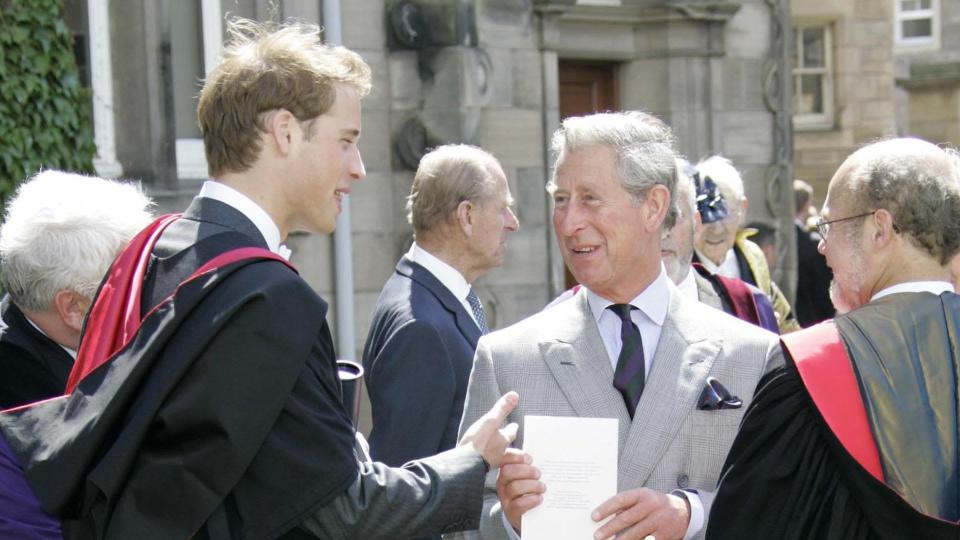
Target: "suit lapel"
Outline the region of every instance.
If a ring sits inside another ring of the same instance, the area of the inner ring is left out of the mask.
[[[579,417],[614,418],[619,419],[619,441],[621,449],[629,431],[630,419],[622,397],[613,386],[613,369],[588,303],[585,289],[581,289],[574,297],[553,308],[556,313],[553,332],[556,337],[539,343],[539,349],[542,357],[570,405]]]
[[[458,329],[474,350],[481,335],[479,327],[460,302],[447,287],[442,284],[435,276],[422,266],[414,262],[404,255],[396,265],[396,272],[418,283],[431,292],[443,306],[447,310],[453,315]]]
[[[654,361],[620,458],[619,481],[621,487],[643,485],[676,436],[685,417],[696,408],[696,403],[714,361],[721,350],[722,340],[716,336],[712,336],[698,317],[691,300],[683,299],[676,288],[670,287],[670,304],[654,357]]]

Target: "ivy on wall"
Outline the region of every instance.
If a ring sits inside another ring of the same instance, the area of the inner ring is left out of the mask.
[[[77,172],[93,172],[92,160],[95,153],[92,133],[89,91],[81,86],[72,48],[72,36],[64,21],[61,0],[0,0],[0,198],[5,199],[17,183],[42,169],[60,169]]]

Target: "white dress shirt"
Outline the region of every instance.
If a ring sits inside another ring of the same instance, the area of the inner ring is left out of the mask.
[[[479,328],[479,324],[467,299],[471,286],[460,272],[448,264],[423,249],[414,242],[406,254],[411,260],[424,268],[440,281],[442,285],[448,289],[461,304]]]
[[[701,263],[706,269],[712,273],[727,277],[742,279],[736,255],[735,249],[731,248],[727,253],[725,258],[719,266],[715,264],[698,250],[696,252]]]
[[[231,187],[217,181],[209,180],[204,182],[198,196],[213,199],[223,203],[237,210],[251,221],[263,237],[268,246],[269,250],[288,260],[291,253],[287,247],[281,244],[280,231],[276,224],[265,210],[244,194]]]
[[[928,292],[936,295],[940,295],[944,292],[955,292],[954,286],[951,283],[943,281],[917,281],[911,282],[900,283],[886,288],[873,295],[870,301],[874,301],[893,294],[911,292]]]
[[[687,274],[681,282],[677,286],[678,289],[683,296],[694,301],[699,301],[699,292],[696,280],[694,276],[695,271],[691,265],[688,270]]]

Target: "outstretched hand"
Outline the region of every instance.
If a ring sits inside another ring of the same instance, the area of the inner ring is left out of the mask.
[[[518,424],[512,423],[501,429],[500,427],[519,402],[519,396],[517,392],[511,391],[503,395],[486,414],[481,417],[466,430],[461,440],[460,445],[472,444],[492,469],[499,467],[505,451],[517,436],[518,430]]]

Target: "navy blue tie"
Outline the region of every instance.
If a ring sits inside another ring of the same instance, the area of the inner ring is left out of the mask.
[[[633,417],[645,384],[645,360],[641,334],[631,318],[632,305],[626,304],[614,304],[608,307],[621,319],[621,334],[622,346],[614,376],[614,386],[622,395],[631,418]]]

